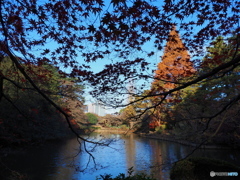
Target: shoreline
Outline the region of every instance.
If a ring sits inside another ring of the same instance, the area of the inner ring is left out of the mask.
[[[115,129],[107,128],[101,128],[103,129],[98,129],[94,130],[94,132],[99,133],[106,133],[104,132],[111,133],[121,133],[122,134],[133,133],[133,131],[131,130]]]
[[[124,134],[128,134],[133,133],[139,136],[140,137],[152,139],[154,139],[162,141],[167,141],[176,143],[184,145],[194,147],[192,148],[207,149],[223,149],[221,150],[240,149],[227,146],[220,145],[214,144],[204,144],[199,147],[198,148],[199,144],[197,143],[192,142],[185,140],[177,139],[173,136],[166,134],[147,133],[143,133],[137,132],[139,133],[134,132],[134,130],[125,129],[109,128],[102,128],[100,129],[96,129],[92,132],[101,133],[105,133]],[[13,152],[25,149],[26,148],[34,146],[40,146],[45,143],[48,142],[53,141],[57,141],[62,138],[55,138],[53,139],[49,139],[41,143],[35,143],[18,145],[8,146],[7,147],[1,146],[0,149],[0,156],[6,153]],[[63,138],[66,139],[73,136],[67,136]]]
[[[137,133],[137,135],[139,135],[141,137],[147,138],[160,140],[173,142],[184,145],[190,146],[195,148],[204,149],[218,149],[227,150],[232,149],[236,149],[238,148],[233,148],[225,146],[223,146],[215,144],[204,144],[199,147],[198,148],[199,144],[198,143],[194,143],[186,140],[175,139],[173,136],[167,135],[163,135],[165,136],[161,135],[151,134],[141,133]]]
[[[207,149],[218,149],[227,150],[232,149],[236,149],[238,148],[233,148],[231,147],[214,144],[204,144],[199,147],[198,148],[199,144],[197,143],[192,142],[185,140],[177,139],[173,136],[164,134],[163,136],[163,134],[147,133],[136,133],[132,130],[124,130],[118,129],[105,128],[101,129],[97,129],[93,131],[95,132],[100,133],[106,133],[104,132],[113,133],[118,133],[122,134],[127,133],[133,133],[141,137],[146,138],[154,139],[159,140],[172,142],[184,145],[194,147],[192,148]]]
[[[219,149],[224,150],[237,149],[239,148],[235,148],[227,146],[215,144],[202,144],[200,147],[198,143],[191,142],[187,140],[176,139],[175,137],[170,135],[164,134],[146,133],[137,133],[132,130],[113,129],[109,128],[101,128],[103,129],[98,129],[94,130],[94,132],[101,133],[106,133],[104,132],[113,133],[118,133],[122,134],[126,133],[133,133],[141,137],[146,138],[154,139],[159,140],[172,142],[184,145],[194,147],[192,148],[207,149]]]

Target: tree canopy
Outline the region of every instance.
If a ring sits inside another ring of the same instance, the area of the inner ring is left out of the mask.
[[[35,90],[27,81],[25,78],[16,67],[15,64],[11,63],[10,59],[6,57],[0,61],[0,68],[3,78],[1,92],[3,97],[0,103],[0,127],[1,131],[0,136],[0,141],[3,146],[10,146],[13,144],[19,145],[29,143],[36,143],[55,138],[62,138],[66,136],[72,135],[69,131],[65,120],[60,113],[58,113],[54,107],[41,96]],[[67,91],[63,81],[71,80],[61,76],[56,68],[48,64],[41,66],[37,66],[30,64],[21,64],[27,71],[31,71],[31,78],[37,86],[62,108],[69,111],[68,109],[71,104],[70,97],[79,95],[78,96],[82,97],[83,88],[76,89],[75,92]],[[68,112],[71,124],[75,130],[79,129],[74,121],[79,115],[83,116],[82,101],[75,98],[74,101],[78,103],[80,107],[72,107],[70,112]],[[72,86],[77,86],[73,80],[72,78]],[[77,116],[74,112],[77,108],[78,113]]]
[[[194,75],[196,71],[194,67],[193,63],[190,59],[189,53],[187,49],[183,43],[177,31],[175,26],[173,26],[169,34],[169,38],[167,40],[166,46],[165,46],[163,55],[160,61],[157,66],[157,70],[155,72],[154,78],[149,95],[152,96],[150,99],[152,108],[154,106],[154,111],[152,114],[153,119],[160,125],[160,121],[163,121],[163,117],[167,114],[166,113],[170,114],[170,110],[169,106],[173,107],[175,103],[176,103],[182,100],[183,92],[178,91],[170,94],[165,99],[164,96],[153,96],[151,95],[157,94],[164,93],[170,90],[178,87],[185,82]]]
[[[200,82],[207,81],[216,75],[224,76],[233,71],[239,66],[240,56],[238,52],[239,48],[239,36],[240,2],[236,0],[198,0],[194,1],[184,0],[167,0],[163,1],[141,0],[114,0],[110,1],[96,0],[81,1],[73,0],[51,0],[47,1],[27,0],[0,0],[0,51],[1,59],[7,56],[32,87],[52,105],[65,116],[71,128],[68,118],[68,114],[59,107],[33,80],[26,68],[22,64],[28,64],[41,65],[47,62],[58,67],[67,67],[71,69],[70,76],[77,77],[81,81],[93,87],[92,95],[100,100],[113,107],[127,105],[122,98],[127,94],[126,85],[130,79],[142,80],[135,88],[134,94],[136,101],[141,101],[153,96],[158,96],[161,102],[169,95]],[[225,41],[231,41],[233,45],[227,61],[218,61],[221,55],[205,59],[205,63],[212,61],[216,62],[216,65],[188,80],[164,92],[155,93],[151,95],[143,95],[144,90],[153,79],[150,59],[159,51],[163,50],[163,45],[169,37],[169,31],[173,25],[179,30],[183,43],[188,49],[197,70],[200,66],[202,58],[207,52],[206,48],[216,44],[212,41],[221,35]],[[94,73],[88,63],[97,61],[104,62],[108,58],[109,60],[102,71]],[[218,114],[240,99],[240,94],[236,92]],[[6,79],[5,75],[0,71],[0,86]],[[0,100],[4,98],[1,88]],[[68,74],[59,69],[59,73]]]
[[[87,121],[91,124],[97,124],[98,120],[98,118],[95,114],[91,113],[86,113],[87,119]]]

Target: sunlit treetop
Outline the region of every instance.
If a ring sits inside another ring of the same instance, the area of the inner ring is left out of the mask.
[[[178,83],[185,77],[192,75],[195,71],[192,61],[190,59],[190,55],[186,46],[185,46],[180,38],[180,36],[177,31],[175,26],[173,26],[173,27],[169,34],[166,45],[164,49],[164,52],[160,62],[159,61],[157,69],[155,72],[155,76],[156,80],[154,81],[165,80],[165,85],[168,81],[171,84]]]
[[[189,50],[191,57],[198,57],[204,55],[206,46],[214,39],[218,36],[229,37],[233,35],[238,36],[240,31],[239,23],[240,15],[240,2],[237,0],[198,0],[194,1],[184,0],[167,0],[163,1],[143,0],[114,0],[110,1],[94,0],[51,0],[47,1],[41,0],[0,0],[0,38],[1,42],[0,47],[2,55],[7,56],[11,52],[26,62],[32,63],[40,65],[44,62],[49,62],[58,66],[71,67],[72,71],[70,75],[79,77],[82,81],[87,81],[93,86],[99,86],[93,94],[99,94],[109,91],[118,91],[123,84],[123,81],[133,77],[142,78],[146,78],[145,71],[148,63],[147,59],[155,54],[154,52],[163,50],[163,46],[167,39],[172,25],[176,25],[181,35],[181,39]],[[102,71],[95,75],[88,66],[88,63],[94,61],[104,61],[108,57],[113,61],[109,64]]]

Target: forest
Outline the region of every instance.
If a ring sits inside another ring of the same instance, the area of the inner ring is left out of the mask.
[[[239,76],[240,50],[240,2],[236,0],[166,0],[162,1],[146,0],[51,0],[47,1],[31,0],[0,0],[0,148],[11,146],[34,145],[53,139],[59,139],[69,136],[74,136],[94,160],[86,144],[109,145],[105,143],[86,139],[83,134],[85,125],[98,123],[95,116],[85,113],[86,92],[93,99],[108,107],[115,109],[121,109],[118,116],[105,116],[111,121],[129,126],[130,122],[134,123],[137,131],[147,133],[151,131],[168,134],[200,145],[213,143],[234,148],[240,148],[240,122],[239,118],[240,88]]]
[[[1,85],[2,97],[0,107],[1,127],[1,145],[3,146],[28,144],[32,144],[46,141],[47,140],[58,138],[63,138],[70,135],[68,126],[63,116],[43,98],[35,91],[16,67],[10,60],[9,57],[4,57],[1,61],[1,75],[3,76]],[[72,78],[67,78],[58,73],[57,67],[47,64],[40,66],[23,62],[21,62],[27,72],[31,74],[31,78],[38,87],[60,106],[71,117],[70,122],[75,130],[80,130],[75,119],[79,118],[83,123],[86,119],[82,108],[83,106],[84,100],[82,96],[84,87]]]
[[[239,111],[239,104],[236,98],[239,90],[239,77],[238,66],[233,71],[219,72],[201,82],[192,84],[184,89],[168,94],[168,92],[178,88],[204,74],[222,64],[229,62],[234,54],[239,55],[239,39],[232,37],[227,41],[222,37],[217,37],[212,43],[212,47],[208,47],[208,52],[203,58],[200,64],[197,66],[191,61],[189,53],[187,49],[184,45],[175,27],[173,27],[169,34],[169,38],[167,41],[161,61],[157,64],[157,69],[154,74],[154,79],[151,84],[151,88],[147,90],[140,96],[133,94],[129,95],[129,104],[123,111],[124,118],[133,121],[136,117],[141,119],[143,125],[140,129],[149,131],[149,129],[161,131],[165,130],[182,139],[186,139],[192,142],[203,143],[211,143],[229,146],[239,148],[239,123],[238,119]],[[160,93],[163,95],[159,97]]]

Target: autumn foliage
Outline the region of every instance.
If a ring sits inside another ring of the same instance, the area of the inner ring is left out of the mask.
[[[167,40],[166,46],[165,46],[163,55],[160,61],[157,66],[157,70],[155,71],[154,80],[152,83],[151,89],[148,93],[152,96],[151,101],[154,110],[151,116],[151,120],[150,124],[156,124],[158,121],[158,126],[160,126],[162,122],[167,120],[163,117],[167,115],[166,114],[170,115],[173,105],[177,103],[182,101],[181,94],[180,92],[175,92],[170,95],[166,96],[159,96],[159,94],[167,92],[177,87],[182,83],[186,82],[188,78],[193,76],[196,71],[190,58],[189,52],[180,38],[180,36],[176,30],[176,26],[173,26],[169,34],[169,38]]]
[[[180,38],[180,36],[176,30],[176,29],[175,25],[173,27],[169,34],[162,58],[160,63],[158,63],[158,68],[155,72],[155,80],[153,83],[153,89],[158,92],[158,88],[166,90],[172,89],[176,87],[178,83],[184,82],[184,78],[185,78],[192,75],[196,71],[193,66],[193,62],[191,60],[190,62],[190,57],[189,53],[187,49]]]
[[[206,81],[210,83],[212,78],[226,77],[237,69],[240,61],[239,48],[239,34],[240,4],[239,0],[198,0],[194,1],[184,0],[147,1],[143,0],[114,0],[110,1],[96,0],[52,0],[48,1],[28,0],[0,0],[0,58],[9,57],[9,63],[13,63],[15,69],[11,69],[12,75],[18,80],[11,81],[7,80],[8,76],[0,71],[0,102],[8,101],[3,91],[3,85],[6,81],[19,90],[26,91],[26,87],[18,86],[19,82],[28,84],[53,107],[64,116],[69,126],[72,130],[69,116],[48,93],[49,87],[45,89],[41,88],[45,75],[40,73],[35,73],[33,69],[47,63],[57,67],[60,74],[76,78],[87,85],[92,87],[91,95],[100,101],[114,107],[129,105],[124,99],[126,95],[126,85],[130,79],[140,80],[134,95],[136,102],[149,101],[149,99],[156,98],[151,105],[140,109],[144,112],[154,109],[167,101],[173,104],[178,103],[183,100],[181,93],[187,89]],[[227,42],[230,37],[235,44],[228,56],[228,61],[223,60],[226,55],[221,54],[213,56],[215,58],[205,58],[204,66],[216,62],[201,72],[192,77],[193,73],[201,68],[203,58],[207,53],[207,49],[213,46],[212,42],[219,36],[223,37]],[[221,115],[222,110],[226,110],[239,101],[240,97],[234,86],[227,86],[234,90],[234,96],[229,96],[228,103],[219,110],[217,115]],[[152,59],[158,52],[164,50],[164,54],[153,77],[152,73]],[[91,69],[91,62],[99,62],[105,66],[96,72]],[[145,89],[149,89],[149,82],[152,82],[152,93],[144,94]],[[179,30],[179,34],[174,28],[169,32],[173,25]],[[32,64],[28,69],[22,64]],[[16,68],[19,72],[20,76],[14,71]],[[63,72],[65,67],[69,72]],[[212,88],[210,93],[216,92]],[[167,42],[166,48],[162,46]],[[164,106],[165,110],[170,104]],[[223,83],[231,84],[224,80]],[[75,133],[80,139],[82,138]],[[179,36],[181,33],[181,41]]]
[[[0,118],[1,116],[0,125],[0,141],[2,146],[9,145],[19,145],[29,143],[36,144],[34,143],[42,142],[49,139],[62,138],[69,135],[68,126],[63,116],[52,107],[45,99],[41,97],[27,81],[13,64],[9,62],[9,58],[6,57],[0,60],[0,68],[1,72],[4,77],[1,90],[3,98],[0,104]],[[61,77],[56,68],[47,64],[40,66],[36,66],[32,64],[26,64],[22,64],[26,70],[30,72],[32,80],[52,99],[60,105],[66,113],[68,113],[71,118],[70,124],[77,130],[79,127],[74,119],[77,116],[68,109],[69,103],[66,102],[75,93],[69,91],[66,94],[66,89],[64,89],[62,82],[65,78]],[[78,112],[84,114],[79,106]],[[72,108],[73,112],[76,109]],[[81,94],[81,91],[77,92]]]

